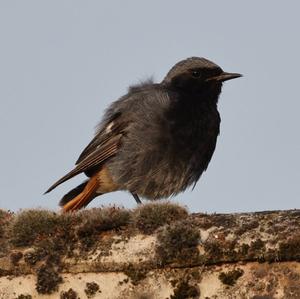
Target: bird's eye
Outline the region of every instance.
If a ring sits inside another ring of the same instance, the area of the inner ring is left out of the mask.
[[[199,71],[195,70],[193,72],[192,70],[192,75],[194,78],[198,78],[202,75],[201,74]]]

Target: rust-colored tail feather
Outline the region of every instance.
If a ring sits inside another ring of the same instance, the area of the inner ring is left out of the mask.
[[[88,182],[88,180],[86,180],[86,181],[79,185],[74,188],[64,195],[61,199],[59,203],[60,206],[62,207],[66,204],[73,199],[83,191],[86,186]]]
[[[99,184],[97,180],[97,176],[95,175],[89,179],[84,188],[79,194],[62,206],[63,212],[75,211],[80,209],[84,207],[93,199],[98,195],[96,192],[99,186]]]

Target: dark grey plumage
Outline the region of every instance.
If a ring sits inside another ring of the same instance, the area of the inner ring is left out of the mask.
[[[220,118],[217,108],[217,104],[223,81],[239,77],[242,75],[226,73],[218,66],[212,62],[203,58],[193,57],[177,63],[169,72],[160,85],[150,82],[130,87],[128,93],[112,104],[106,112],[102,121],[98,127],[95,137],[83,152],[79,158],[74,169],[51,187],[48,192],[59,184],[80,172],[84,172],[91,177],[105,167],[114,185],[113,190],[126,190],[148,199],[157,199],[169,197],[184,190],[189,186],[196,183],[201,175],[207,168],[215,149],[220,123]]]

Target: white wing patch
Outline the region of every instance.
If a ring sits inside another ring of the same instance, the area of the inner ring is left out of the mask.
[[[112,130],[112,128],[114,124],[114,122],[110,122],[105,129],[105,133],[110,133]]]

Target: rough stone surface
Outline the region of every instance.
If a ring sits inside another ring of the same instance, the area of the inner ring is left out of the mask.
[[[114,207],[88,210],[76,214],[62,215],[40,210],[29,210],[14,214],[0,210],[0,299],[31,298],[110,298],[157,299],[196,298],[207,299],[222,298],[277,299],[281,298],[300,299],[300,210],[280,211],[234,214],[189,214],[183,212],[183,208],[169,203],[158,203],[151,206],[130,211]],[[164,217],[169,211],[174,215],[182,215],[175,219],[171,215],[165,223],[155,216],[163,213]],[[148,215],[145,211],[152,213],[143,225],[142,219]],[[114,221],[109,220],[112,214]]]

